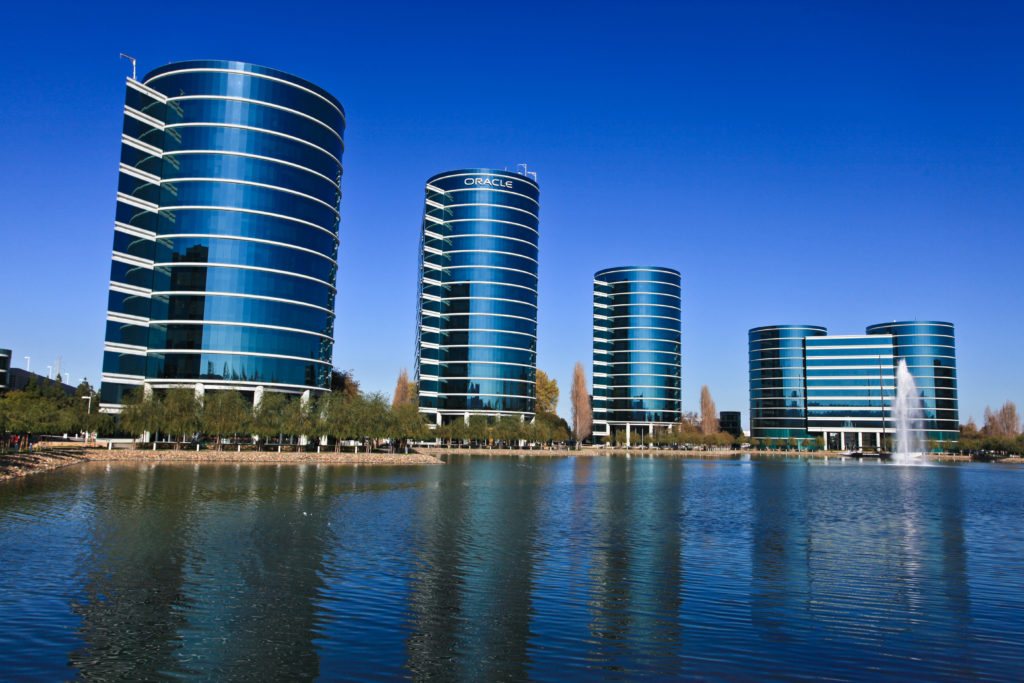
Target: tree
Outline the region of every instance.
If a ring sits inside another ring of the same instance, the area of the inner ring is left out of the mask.
[[[587,389],[585,373],[582,363],[578,362],[574,365],[571,393],[573,428],[578,440],[582,441],[591,435],[592,424],[592,415],[589,395]]]
[[[200,425],[203,432],[216,437],[216,450],[222,450],[222,439],[228,435],[247,432],[251,415],[249,402],[237,391],[227,390],[216,390],[205,393],[202,409],[199,416]]]
[[[420,440],[427,437],[429,430],[425,422],[425,416],[419,412],[418,405],[411,403],[405,403],[392,408],[392,426],[394,438],[407,444],[408,440]]]
[[[199,414],[200,404],[196,396],[195,388],[191,386],[182,386],[168,389],[163,397],[162,426],[164,431],[177,437],[184,438],[195,433],[199,427]],[[175,442],[180,448],[180,441]]]
[[[499,419],[493,429],[495,438],[503,442],[511,449],[514,443],[520,439],[523,431],[523,425],[519,418],[510,416],[506,416]]]
[[[985,423],[982,430],[984,434],[1000,438],[1014,438],[1020,433],[1020,421],[1015,404],[1011,401],[1006,401],[998,411],[993,413],[988,406],[985,410]]]
[[[700,412],[701,432],[706,435],[716,433],[719,427],[717,418],[716,407],[707,385],[701,387],[700,402]]]
[[[417,402],[418,394],[416,383],[409,380],[407,370],[403,367],[397,379],[395,391],[392,400],[392,407],[396,407],[404,404]]]
[[[468,438],[472,441],[476,441],[478,445],[487,440],[490,430],[487,416],[478,414],[474,414],[469,417],[467,433]]]
[[[559,396],[559,389],[556,380],[550,379],[543,371],[538,369],[536,372],[536,412],[554,414],[557,407]]]
[[[285,425],[285,414],[287,399],[281,392],[264,392],[257,406],[253,409],[252,428],[260,439],[260,449],[273,436],[278,436],[280,449],[280,441]]]
[[[359,395],[359,382],[354,379],[352,370],[342,371],[335,369],[331,373],[331,377],[330,388],[332,392],[337,392],[351,397]]]
[[[122,400],[123,409],[119,416],[118,421],[121,428],[132,435],[134,441],[145,432],[153,433],[155,443],[157,431],[162,428],[164,420],[162,415],[163,411],[162,403],[152,391],[148,392],[141,386],[126,393]]]

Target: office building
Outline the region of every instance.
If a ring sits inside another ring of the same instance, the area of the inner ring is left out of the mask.
[[[616,430],[625,430],[627,443],[632,431],[639,428],[649,432],[655,427],[673,425],[681,420],[681,280],[679,272],[671,268],[623,266],[598,271],[594,276],[593,371],[593,432],[595,436],[607,435]]]
[[[730,434],[735,437],[739,437],[743,435],[741,420],[741,413],[738,411],[720,411],[719,416],[719,431]]]
[[[332,357],[344,112],[338,100],[312,83],[273,69],[232,61],[193,61],[168,64],[151,71],[141,80],[127,79],[100,408],[117,411],[125,392],[146,383],[156,389],[201,382],[206,390],[228,388],[252,393],[258,388],[297,394],[328,389]]]
[[[536,356],[539,187],[535,179],[515,172],[484,169],[461,169],[438,174],[427,180],[421,240],[416,376],[418,382],[420,410],[439,424],[477,414],[533,419],[536,406]]]
[[[914,427],[924,441],[955,441],[959,435],[954,330],[951,323],[909,321],[868,326],[865,335],[829,335],[823,326],[770,326],[755,328],[749,331],[751,419],[751,438],[808,440],[821,439],[828,449],[863,450],[888,449],[891,445],[894,427],[892,405],[896,392],[897,369],[901,360],[906,362],[921,401],[921,414]]]
[[[12,351],[9,349],[0,349],[0,391],[7,389],[9,384],[9,378],[10,364]]]

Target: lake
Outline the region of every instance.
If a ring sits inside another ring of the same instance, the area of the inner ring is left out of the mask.
[[[0,485],[0,679],[152,679],[174,677],[226,680],[439,678],[446,680],[524,680],[709,678],[719,680],[828,677],[857,680],[1019,680],[1024,656],[1024,467],[980,464],[923,467],[813,460],[689,460],[613,457],[453,457],[446,466],[389,467],[186,464],[80,465]]]

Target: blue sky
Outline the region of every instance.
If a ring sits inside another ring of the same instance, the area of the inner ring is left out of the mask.
[[[615,264],[654,264],[675,267],[683,274],[684,409],[696,411],[700,385],[708,384],[720,409],[748,410],[746,331],[762,324],[815,323],[835,333],[861,333],[868,324],[897,319],[940,319],[956,323],[962,422],[1010,399],[1024,407],[1022,237],[1024,222],[1024,43],[1024,6],[1019,3],[745,2],[584,4],[524,1],[513,3],[262,3],[88,4],[20,3],[6,11],[0,50],[0,132],[0,286],[0,346],[14,348],[14,365],[45,370],[59,355],[73,378],[99,383],[125,75],[131,70],[119,51],[137,57],[140,75],[168,61],[209,58],[245,60],[285,70],[317,83],[337,96],[347,110],[335,365],[353,370],[365,389],[391,391],[400,368],[413,365],[417,252],[424,180],[435,172],[462,167],[509,167],[526,161],[541,184],[541,218],[538,365],[559,381],[565,417],[571,368],[578,359],[590,370],[592,273]]]

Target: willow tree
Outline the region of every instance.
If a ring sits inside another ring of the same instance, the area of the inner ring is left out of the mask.
[[[719,428],[718,420],[716,412],[716,407],[707,385],[703,385],[701,389],[700,402],[700,416],[701,430],[702,434],[707,435],[716,433]]]
[[[587,389],[585,373],[582,363],[578,362],[574,365],[571,396],[573,427],[578,440],[582,441],[589,437],[592,429],[592,413],[590,399]]]
[[[199,415],[200,426],[203,432],[216,438],[216,449],[221,451],[223,438],[229,435],[241,433],[247,433],[248,425],[251,415],[249,402],[238,391],[230,390],[218,390],[207,392],[204,397],[203,405]]]

